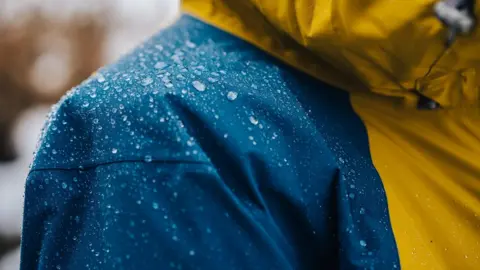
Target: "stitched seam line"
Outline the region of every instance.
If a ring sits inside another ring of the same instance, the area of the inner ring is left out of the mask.
[[[201,161],[185,160],[173,160],[169,159],[161,160],[162,159],[154,160],[150,161],[152,162],[147,162],[143,160],[135,159],[130,160],[121,160],[117,161],[103,162],[92,164],[84,165],[80,165],[76,167],[58,167],[38,168],[30,170],[29,175],[34,172],[45,171],[68,171],[73,170],[86,171],[100,166],[104,166],[116,164],[127,163],[134,163],[157,164],[187,164],[206,165],[211,166],[210,162]]]

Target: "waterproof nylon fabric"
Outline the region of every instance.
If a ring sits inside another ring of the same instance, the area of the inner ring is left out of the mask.
[[[182,17],[175,25],[155,36],[119,62],[104,69],[67,95],[52,112],[26,184],[22,248],[22,269],[338,269],[395,269],[400,267],[397,249],[390,224],[387,204],[381,180],[372,164],[365,127],[351,107],[348,94],[283,65],[249,44],[190,17]]]

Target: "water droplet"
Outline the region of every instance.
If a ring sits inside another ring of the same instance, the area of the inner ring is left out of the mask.
[[[237,99],[238,95],[238,93],[233,91],[229,91],[231,92],[228,92],[227,97],[228,100],[233,101]]]
[[[190,256],[194,256],[195,255],[195,251],[194,250],[190,250],[189,253]]]
[[[153,209],[157,210],[159,208],[159,204],[155,202],[153,203],[152,204]]]
[[[180,120],[178,121],[177,122],[177,126],[180,128],[184,128],[184,125],[182,121]]]
[[[192,84],[195,89],[202,92],[206,90],[206,88],[205,84],[201,83],[203,82],[197,81],[193,81]]]
[[[105,82],[105,78],[102,74],[98,73],[97,76],[97,80],[100,84],[101,83]]]
[[[360,244],[362,247],[366,247],[367,245],[366,241],[362,240],[360,240]]]
[[[62,184],[62,188],[65,189],[67,189],[68,186],[67,185],[64,181]]]
[[[160,120],[161,123],[165,122],[165,118],[163,117],[161,117]]]
[[[153,160],[151,155],[147,155],[144,157],[144,161],[148,163],[152,162],[152,160]]]
[[[361,207],[359,213],[363,215],[364,213],[365,215],[365,210],[362,206],[362,209]]]
[[[173,54],[175,55],[171,56],[171,59],[176,63],[180,65],[182,64],[182,59],[181,55],[184,55],[182,54]]]
[[[355,199],[355,194],[354,193],[350,193],[349,196],[349,197],[353,199],[354,197]]]
[[[161,45],[155,45],[155,48],[160,51],[163,51],[164,47]]]
[[[185,44],[188,48],[195,48],[196,46],[196,44],[192,42],[187,40]]]
[[[167,83],[171,82],[170,78],[167,76],[169,75],[166,76],[162,78],[162,82]]]
[[[249,118],[250,122],[254,125],[257,125],[259,123],[258,118],[257,120],[254,116],[250,116]]]
[[[154,80],[152,78],[148,77],[142,80],[142,84],[143,86],[147,86],[153,83]]]
[[[114,148],[112,150],[113,155],[114,154],[118,153],[118,149]]]
[[[156,63],[154,67],[157,69],[161,69],[160,70],[165,68],[166,66],[167,68],[167,64],[164,62],[159,62],[157,63]]]
[[[177,241],[179,240],[177,236],[173,236],[172,239],[172,240]]]

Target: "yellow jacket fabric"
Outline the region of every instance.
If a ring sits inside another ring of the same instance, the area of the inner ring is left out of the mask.
[[[369,137],[372,160],[381,177],[387,193],[390,215],[403,269],[479,269],[480,259],[480,31],[474,31],[471,36],[459,37],[448,49],[445,45],[447,30],[435,16],[433,9],[436,0],[275,0],[183,0],[183,7],[185,11],[251,43],[289,64],[323,81],[350,92],[352,106],[365,124]],[[418,97],[413,90],[438,102],[443,109],[431,111],[419,111],[414,108]]]
[[[243,38],[251,42],[291,64],[331,84],[350,91],[370,90],[379,93],[396,96],[408,96],[409,90],[415,89],[436,100],[445,107],[475,107],[479,103],[480,67],[480,34],[476,32],[467,38],[459,38],[455,44],[448,49],[444,46],[447,30],[434,15],[433,6],[438,0],[421,0],[417,1],[401,0],[371,0],[367,1],[355,0],[330,1],[322,0],[281,0],[277,1],[257,0],[186,0],[183,5],[185,9],[225,30]]]

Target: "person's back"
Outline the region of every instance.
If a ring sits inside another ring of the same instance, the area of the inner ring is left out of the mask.
[[[279,61],[250,44],[189,16],[184,16],[170,28],[158,34],[117,63],[101,70],[67,95],[55,108],[47,125],[26,185],[22,249],[22,269],[382,269],[473,269],[479,262],[480,248],[478,230],[480,166],[472,159],[480,153],[478,119],[446,113],[440,110],[428,111],[400,108],[401,98],[379,96],[368,92],[346,92],[324,83],[281,62],[285,61],[298,68],[305,63],[305,71],[348,91],[358,81],[366,89],[371,90],[362,77],[346,77],[349,70],[340,74],[312,63],[329,63],[312,57],[290,40],[280,38],[282,47],[263,47],[257,40],[235,30],[243,28],[229,20],[255,6],[275,25],[273,8],[282,6],[255,1],[238,4],[234,1],[192,1],[185,2],[188,10],[223,28],[231,22],[231,32],[278,56]],[[261,21],[253,31],[265,31],[269,35],[258,40],[279,40]],[[424,97],[445,107],[446,103],[427,92]],[[305,7],[303,1],[280,1]],[[338,76],[330,80],[322,78],[329,74]],[[369,73],[371,82],[376,82],[374,73]],[[286,54],[277,55],[275,48]],[[255,23],[243,20],[247,26]]]

